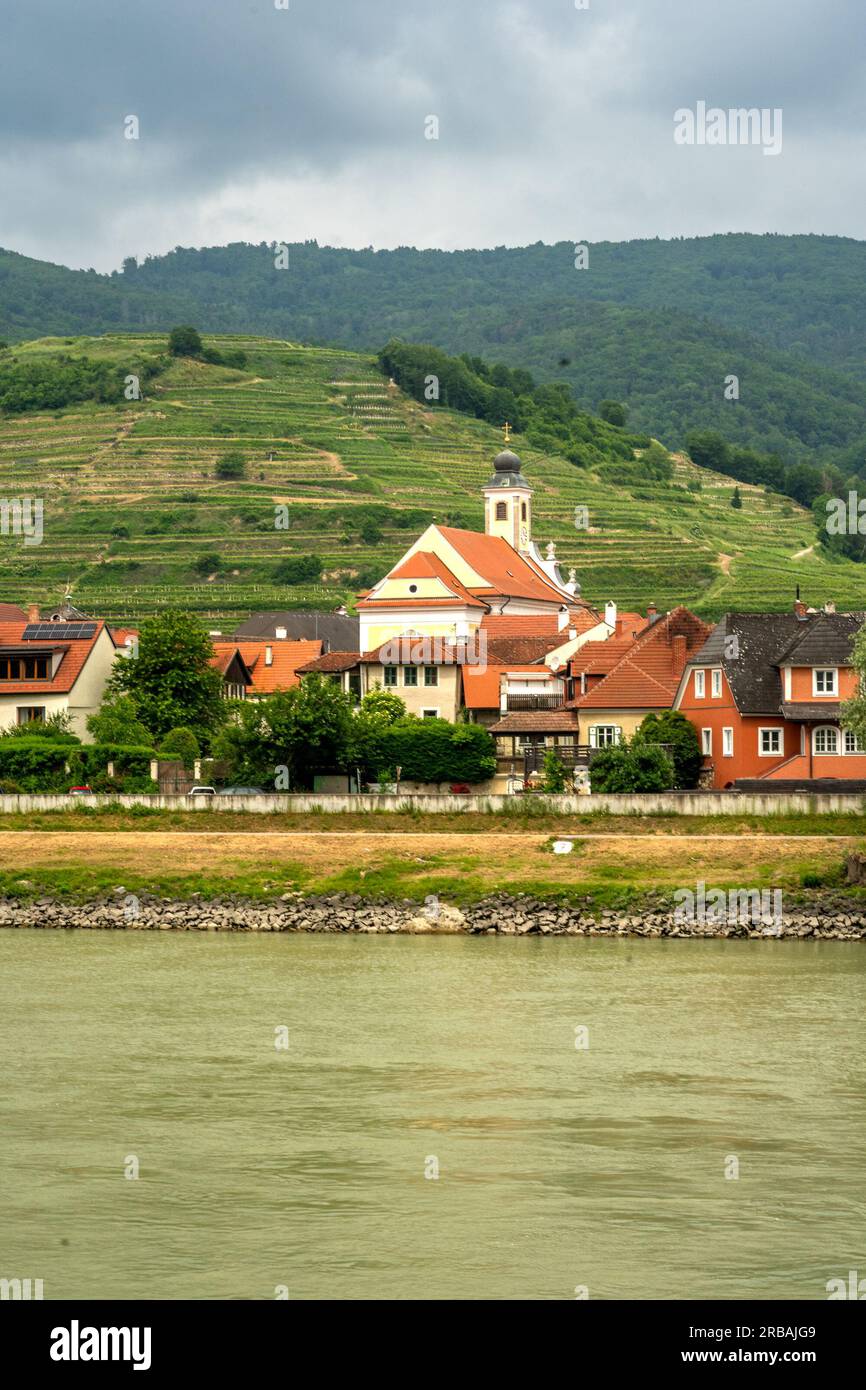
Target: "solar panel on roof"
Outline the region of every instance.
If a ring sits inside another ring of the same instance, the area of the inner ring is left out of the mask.
[[[23,640],[33,641],[64,640],[78,640],[92,638],[96,631],[97,623],[35,623],[26,625],[22,635]]]

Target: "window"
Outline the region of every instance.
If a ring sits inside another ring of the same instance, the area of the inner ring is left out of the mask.
[[[813,673],[813,695],[837,695],[837,669],[822,669],[814,668]]]
[[[24,707],[18,707],[16,712],[18,725],[39,721],[44,722],[46,719],[46,707],[38,706],[28,706]]]
[[[782,730],[777,728],[760,728],[759,733],[759,756],[780,756],[782,751]]]
[[[845,731],[845,741],[844,750],[846,754],[857,754],[866,751],[863,744],[856,734],[849,730]]]
[[[424,683],[425,687],[434,687],[438,686],[438,667],[425,667],[424,672]]]
[[[712,729],[708,728],[701,729],[702,749],[703,756],[712,756]]]
[[[521,505],[521,519],[524,523],[527,519],[527,507],[525,501]]]
[[[50,679],[50,657],[48,653],[28,655],[8,655],[0,656],[0,680],[43,680]]]
[[[723,738],[723,756],[728,757],[733,756],[734,746],[734,733],[733,728],[727,727],[722,730]]]
[[[398,683],[396,667],[390,666],[384,666],[384,688],[395,688]]]
[[[814,730],[813,739],[813,749],[815,754],[837,755],[839,751],[839,737],[838,730],[834,727],[821,727]]]
[[[405,687],[416,687],[418,683],[418,669],[414,666],[405,666],[403,674],[403,683]]]
[[[590,748],[600,748],[617,745],[620,743],[621,730],[618,726],[606,725],[598,725],[589,727]]]
[[[496,502],[496,520],[501,521],[507,520],[507,504],[504,502]]]
[[[705,670],[696,670],[694,677],[695,697],[701,699],[705,697]]]
[[[720,669],[713,669],[711,673],[711,689],[713,698],[720,698],[722,694],[722,673]]]
[[[427,719],[439,718],[439,710],[437,709],[426,708],[422,710],[422,718]]]

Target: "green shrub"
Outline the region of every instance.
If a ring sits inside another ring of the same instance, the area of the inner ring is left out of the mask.
[[[191,770],[196,760],[200,758],[201,752],[200,744],[193,730],[187,727],[179,726],[168,732],[159,747],[158,754],[160,758],[181,760],[187,770]]]
[[[590,766],[590,780],[592,793],[625,794],[640,792],[661,792],[673,789],[675,776],[672,759],[660,748],[647,742],[641,743],[636,742],[631,746],[624,744],[603,749],[595,757]]]

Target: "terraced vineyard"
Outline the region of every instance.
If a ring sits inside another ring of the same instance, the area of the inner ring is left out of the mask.
[[[208,346],[247,353],[244,371],[176,359],[147,386],[145,399],[109,406],[86,403],[55,412],[7,416],[0,421],[0,498],[42,497],[45,511],[43,544],[27,546],[21,537],[0,536],[0,599],[54,603],[69,586],[73,602],[86,612],[119,620],[140,618],[165,606],[191,607],[213,624],[231,625],[256,609],[335,606],[387,570],[429,520],[481,528],[481,490],[502,437],[486,424],[443,409],[426,410],[388,384],[369,356],[266,339],[208,336]],[[831,563],[815,548],[812,518],[790,501],[741,484],[742,511],[730,507],[734,482],[678,459],[671,484],[617,485],[615,459],[595,475],[523,446],[514,439],[535,490],[534,531],[539,542],[555,541],[562,565],[575,566],[586,598],[642,608],[652,600],[662,609],[682,601],[708,617],[729,609],[788,608],[798,582],[808,603],[835,599],[839,607],[866,607],[866,573],[848,561]],[[14,348],[18,360],[63,352],[127,364],[165,352],[164,335],[44,340]],[[281,560],[312,554],[322,557],[324,578],[320,584],[287,585],[275,575]],[[216,462],[229,451],[241,451],[246,466],[243,479],[219,480]],[[577,506],[588,508],[589,530],[574,528]],[[205,569],[202,559],[215,553],[222,563]]]

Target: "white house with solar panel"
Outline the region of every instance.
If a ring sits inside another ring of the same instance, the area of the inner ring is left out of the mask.
[[[45,719],[59,713],[69,714],[72,731],[85,741],[90,741],[86,723],[88,716],[98,711],[118,650],[111,633],[103,620],[65,620],[61,615],[50,621],[40,620],[37,608],[31,608],[29,615],[8,605],[0,605],[0,729]]]

